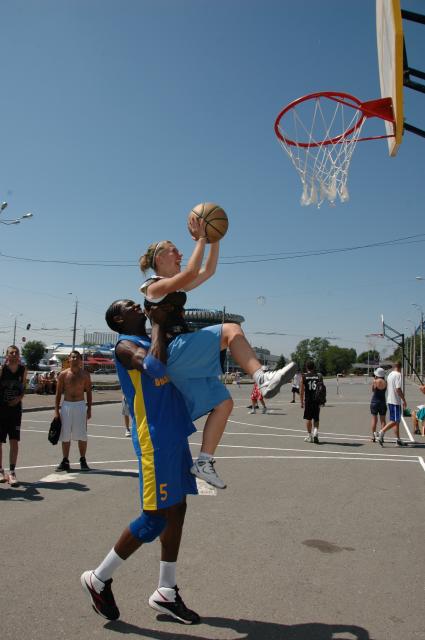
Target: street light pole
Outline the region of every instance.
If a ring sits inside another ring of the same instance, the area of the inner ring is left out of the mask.
[[[10,225],[19,224],[22,220],[26,219],[31,218],[33,217],[33,213],[29,212],[17,218],[13,219],[1,219],[0,217],[0,223],[6,225]],[[0,214],[7,208],[8,204],[7,202],[2,202],[0,205]]]
[[[73,331],[73,335],[72,350],[76,349],[75,348],[76,338],[77,315],[78,311],[78,299],[76,299],[75,303],[74,322]]]
[[[419,305],[415,303],[412,303],[412,306],[416,307],[420,312],[420,374],[422,380],[423,378],[423,333],[424,315],[423,308]]]

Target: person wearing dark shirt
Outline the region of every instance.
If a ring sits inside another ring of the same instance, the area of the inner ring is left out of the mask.
[[[22,399],[24,395],[27,373],[26,367],[20,361],[20,350],[14,345],[7,347],[6,356],[6,362],[2,367],[0,373],[0,483],[8,482],[12,487],[18,484],[15,470],[18,454],[22,413]],[[10,453],[9,456],[9,472],[7,475],[3,469],[2,456],[2,445],[6,443],[7,437],[9,438]]]
[[[313,442],[319,445],[319,436],[318,438],[319,425],[320,405],[316,398],[316,390],[319,382],[323,379],[321,374],[316,371],[314,362],[311,360],[306,362],[306,367],[307,371],[302,375],[300,392],[301,408],[304,408],[304,419],[306,422],[307,433],[306,442]]]

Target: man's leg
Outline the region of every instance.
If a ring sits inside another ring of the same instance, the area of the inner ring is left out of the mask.
[[[310,419],[306,419],[306,426],[308,434],[306,438],[305,439],[306,442],[311,442],[313,441],[312,436],[312,420]]]
[[[116,569],[142,545],[147,542],[151,542],[159,536],[166,525],[167,521],[163,514],[166,510],[161,511],[145,511],[123,531],[117,542],[98,567],[94,570],[85,571],[80,578],[83,588],[90,598],[93,609],[100,615],[110,620],[118,620],[120,613],[111,590],[112,576]]]
[[[87,444],[87,440],[78,440],[78,444],[80,456],[80,467],[82,471],[88,471],[91,469],[90,468],[87,463],[86,458]]]
[[[0,442],[0,483],[2,483],[6,482],[6,478],[3,467],[2,462],[2,442]]]
[[[63,458],[59,465],[56,467],[55,471],[59,472],[62,471],[70,471],[69,455],[71,442],[69,441],[62,441],[61,446],[62,444],[62,450]],[[62,427],[63,429],[63,424]]]
[[[384,439],[384,435],[388,430],[392,428],[396,425],[396,421],[390,421],[382,428],[381,429],[378,434],[378,441],[381,446],[383,446]]]
[[[161,546],[161,555],[159,581],[158,589],[153,593],[149,599],[149,605],[158,611],[172,615],[175,618],[186,624],[197,624],[201,621],[198,614],[192,610],[188,609],[179,594],[176,578],[176,565],[182,534],[187,505],[185,501],[167,509],[167,525],[160,536]]]
[[[314,419],[313,421],[314,425],[313,432],[313,441],[315,444],[319,444],[319,439],[318,435],[319,429],[319,419]]]

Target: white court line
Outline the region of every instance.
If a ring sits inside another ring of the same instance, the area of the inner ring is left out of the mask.
[[[425,471],[425,464],[424,459],[420,456],[418,456],[418,460],[424,471]]]
[[[412,442],[416,442],[415,441],[411,433],[403,416],[402,414],[401,418],[402,422],[408,436],[410,441]]]
[[[266,429],[281,431],[290,431],[296,433],[300,433],[306,435],[306,429],[296,429],[284,427],[277,427],[265,425],[261,425],[233,420],[228,420],[229,423],[238,424],[245,426],[249,426]],[[332,437],[333,436],[340,436],[341,438],[356,439],[368,439],[368,436],[361,435],[355,434],[345,434],[339,433],[327,432],[320,430],[320,434]]]
[[[287,448],[273,447],[264,447],[241,445],[231,445],[219,443],[218,448],[237,448],[246,449],[265,450],[276,451],[312,453],[312,449]],[[405,454],[382,454],[358,452],[344,452],[344,455],[349,456],[358,456],[384,458],[406,458],[411,460],[416,457]],[[321,453],[333,456],[338,456],[343,455],[338,451],[331,451],[322,449],[322,451],[317,451],[320,455]],[[192,442],[189,444],[201,446],[201,443],[196,443]],[[216,458],[219,456],[215,455],[213,456]]]
[[[88,424],[89,427],[99,427],[112,428],[116,429],[118,428],[125,429],[125,425],[111,425],[95,423],[89,421]],[[41,420],[23,419],[22,422],[36,423],[43,424],[50,424],[50,419],[45,420]]]
[[[307,452],[311,452],[311,449],[296,449],[290,448],[268,447],[263,447],[243,445],[227,445],[221,443],[217,446],[221,447],[266,450]],[[359,455],[367,456],[400,457],[411,457],[407,454],[382,454],[377,454],[358,452],[345,452],[346,455],[353,456],[361,456]],[[109,439],[129,440],[124,436],[119,437],[88,434],[88,438]],[[21,430],[28,433],[41,433],[45,434],[49,432],[45,431],[42,431],[30,429],[31,430]],[[323,453],[328,453],[337,456],[341,454],[337,450],[336,452],[323,450]],[[189,442],[193,445],[201,446],[201,443]],[[262,434],[249,434],[248,435],[264,435]],[[234,435],[241,435],[239,434],[231,434]]]
[[[215,455],[213,458],[223,460],[227,459],[231,460],[233,459],[238,460],[262,459],[266,460],[271,459],[300,460],[341,460],[353,462],[369,462],[376,461],[380,462],[409,463],[416,463],[417,461],[413,459],[397,460],[392,460],[389,458],[349,458],[342,456],[337,458],[333,457],[309,455],[310,456],[280,456],[274,455],[262,456],[258,455],[250,456],[219,456]]]
[[[122,436],[114,436],[96,435],[88,433],[88,435],[87,433],[88,438],[112,439],[126,440],[130,440],[131,441],[132,440],[124,435]],[[40,433],[47,434],[48,430],[25,429],[21,429],[22,432],[29,433]]]
[[[280,438],[284,437],[291,438],[304,438],[306,435],[306,431],[296,430],[289,429],[292,431],[297,431],[297,434],[291,433],[266,433],[244,432],[236,432],[226,431],[224,435],[227,436],[243,435],[246,436],[256,436],[264,438],[267,437],[271,438],[274,437]],[[324,435],[328,436],[325,440],[332,439],[338,441],[348,441],[354,444],[358,442],[360,443],[364,441],[368,442],[369,438],[365,436],[352,436],[344,437],[329,433],[321,432],[320,433],[323,437]]]

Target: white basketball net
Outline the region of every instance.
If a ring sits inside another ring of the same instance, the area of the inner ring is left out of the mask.
[[[344,132],[352,128],[361,117],[361,112],[357,109],[332,100],[324,96],[320,96],[297,105],[284,114],[279,124],[279,130],[282,136],[293,141],[299,140],[308,145],[313,143],[318,146],[307,146],[291,145],[279,138],[280,143],[290,158],[300,177],[302,185],[301,205],[306,206],[315,204],[319,207],[326,200],[333,206],[338,198],[343,203],[349,199],[347,184],[348,173],[352,155],[360,135],[365,119],[360,124],[347,138],[342,138],[339,142],[327,144],[317,142],[338,138]],[[303,119],[311,122],[310,126],[305,125]]]

